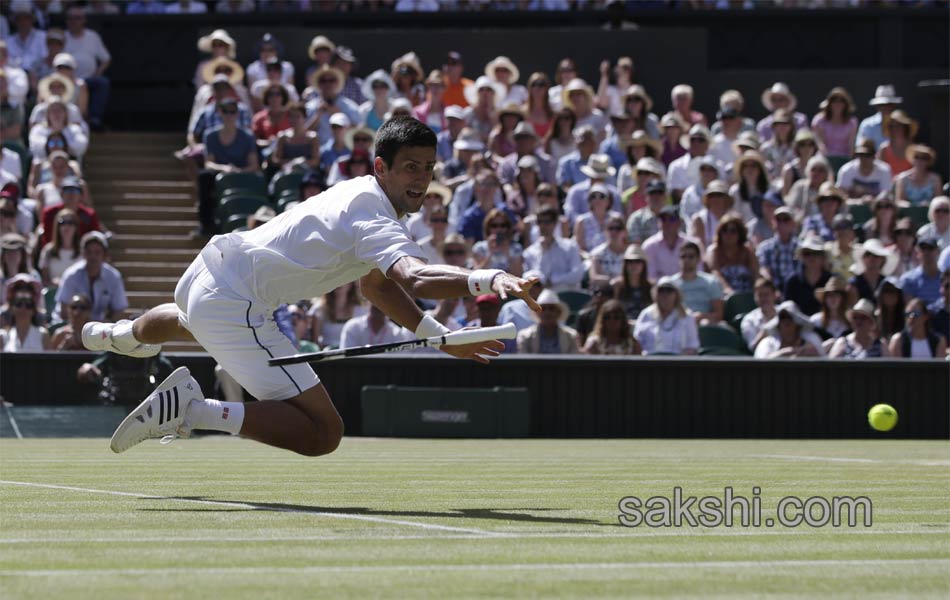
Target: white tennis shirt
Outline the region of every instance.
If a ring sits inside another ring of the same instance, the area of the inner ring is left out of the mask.
[[[201,254],[208,269],[215,279],[243,297],[273,306],[323,295],[347,282],[353,281],[376,269],[384,273],[400,258],[408,255],[425,260],[425,253],[411,238],[404,222],[399,219],[393,206],[372,174],[340,183],[251,231],[232,233],[212,238]]]

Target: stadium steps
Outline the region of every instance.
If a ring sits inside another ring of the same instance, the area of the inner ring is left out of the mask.
[[[172,154],[184,145],[184,136],[179,133],[108,132],[95,134],[84,162],[86,178],[90,188],[94,206],[105,226],[114,233],[111,243],[111,261],[123,274],[130,306],[125,315],[133,317],[156,305],[173,301],[173,295],[178,279],[204,244],[203,240],[191,239],[190,232],[198,226],[194,184],[187,179],[183,167]],[[194,343],[166,344],[165,351],[199,351],[200,347]]]

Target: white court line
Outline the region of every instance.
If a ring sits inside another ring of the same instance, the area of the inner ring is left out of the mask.
[[[285,507],[273,507],[236,502],[158,496],[135,493],[39,483],[0,480],[1,484],[72,491],[138,498],[143,499],[164,500],[221,506],[225,506],[263,511],[310,514],[322,517],[355,520],[413,527],[434,530],[473,534],[485,536],[496,536],[494,532],[473,528],[466,528],[449,526],[347,513],[339,513],[300,509]]]
[[[198,537],[180,536],[131,538],[127,537],[74,538],[62,537],[28,538],[14,538],[0,539],[0,545],[27,544],[75,544],[96,543],[119,544],[162,543],[258,543],[327,541],[368,542],[414,540],[452,540],[543,539],[571,539],[634,540],[644,538],[687,537],[707,537],[782,536],[806,536],[823,535],[827,537],[854,535],[950,535],[950,529],[917,529],[913,530],[855,529],[847,528],[831,529],[825,534],[819,533],[820,529],[797,530],[787,529],[712,530],[704,528],[670,531],[663,529],[643,529],[625,528],[622,533],[564,532],[495,532],[495,536],[468,534],[428,535],[351,535]]]
[[[61,569],[0,570],[0,577],[97,576],[110,576],[222,574],[237,576],[244,575],[350,573],[396,572],[509,571],[561,570],[708,569],[752,569],[818,567],[898,567],[950,565],[950,558],[924,558],[920,559],[864,559],[720,561],[573,563],[460,564],[349,565],[338,565],[291,567],[229,567],[94,569]]]
[[[950,466],[950,461],[935,459],[921,459],[917,460],[903,459],[886,460],[882,459],[873,459],[846,457],[831,457],[799,455],[767,454],[761,455],[754,455],[750,458],[760,458],[803,461],[822,462],[866,463],[908,464],[922,466]]]
[[[5,413],[17,439],[24,440],[23,436],[13,415],[6,403],[0,400],[0,406],[2,406],[4,414]]]

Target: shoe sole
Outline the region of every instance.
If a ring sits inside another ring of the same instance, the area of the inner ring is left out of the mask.
[[[123,449],[117,449],[117,439],[136,423],[136,417],[146,415],[149,405],[149,399],[157,393],[163,392],[173,388],[184,380],[190,378],[190,372],[187,367],[179,367],[162,382],[154,391],[123,419],[113,434],[110,441],[110,447],[113,452],[118,454],[138,444],[133,444],[127,448]]]

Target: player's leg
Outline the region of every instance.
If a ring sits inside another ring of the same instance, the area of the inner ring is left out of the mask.
[[[265,401],[245,404],[244,423],[240,431],[240,436],[308,456],[320,456],[334,451],[340,443],[343,433],[343,422],[323,385],[319,383],[293,398],[281,401]]]
[[[166,303],[151,309],[133,321],[132,334],[134,338],[141,343],[150,344],[161,344],[171,341],[193,341],[194,337],[186,328],[181,325],[178,306],[174,303]]]

